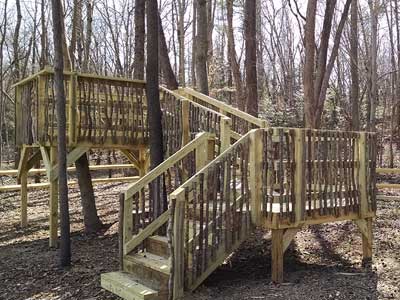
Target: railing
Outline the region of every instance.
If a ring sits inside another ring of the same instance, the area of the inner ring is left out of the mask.
[[[79,142],[87,142],[105,145],[109,144],[128,145],[144,144],[148,138],[147,115],[145,96],[145,81],[101,76],[72,72],[64,72],[64,80],[66,95],[67,136],[69,145],[73,145]],[[17,144],[52,144],[56,143],[57,129],[54,95],[54,72],[50,69],[45,69],[21,81],[14,85],[16,93],[16,130]]]
[[[175,92],[160,86],[161,106],[163,113],[164,153],[168,156],[174,153],[191,140],[200,132],[208,132],[216,135],[216,146],[215,153],[218,154],[222,151],[230,146],[231,128],[231,119],[220,113],[190,100]]]
[[[184,289],[193,290],[219,265],[226,256],[226,253],[231,253],[247,236],[251,228],[250,206],[255,204],[251,200],[251,195],[256,196],[257,192],[251,180],[258,175],[257,170],[252,163],[252,148],[257,147],[255,139],[255,132],[251,132],[242,138],[205,167],[188,180],[170,195],[173,218],[172,244],[174,277],[174,294],[181,294]]]
[[[168,221],[169,217],[168,207],[156,207],[157,200],[167,200],[169,204],[169,195],[187,179],[195,173],[196,169],[200,169],[206,162],[214,158],[215,139],[213,135],[208,133],[199,133],[195,139],[190,142],[179,151],[172,155],[162,163],[135,183],[128,187],[123,195],[124,199],[124,253],[127,254],[135,250],[140,246],[144,249],[143,241],[163,226]],[[165,211],[161,216],[157,215],[156,211]]]
[[[255,117],[221,101],[220,101],[189,88],[183,88],[178,91],[183,95],[192,101],[209,108],[215,111],[218,111],[232,120],[232,134],[231,132],[232,138],[237,140],[243,135],[247,133],[252,129],[261,128],[266,128],[268,125],[267,121]]]
[[[302,129],[272,128],[265,131],[263,139],[264,143],[263,160],[264,169],[263,173],[264,191],[264,212],[270,226],[276,228],[281,224],[296,226],[303,222],[326,217],[333,217],[337,218],[351,214],[367,214],[376,210],[375,192],[375,135],[371,133],[331,131]]]

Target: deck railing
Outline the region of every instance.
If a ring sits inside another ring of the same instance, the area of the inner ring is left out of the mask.
[[[64,72],[64,80],[66,96],[67,138],[70,146],[80,142],[87,142],[93,144],[115,144],[122,145],[126,144],[133,145],[145,143],[148,137],[148,130],[145,94],[145,81],[102,76],[73,72]],[[16,141],[19,145],[36,143],[53,145],[56,141],[57,131],[57,123],[55,109],[54,72],[47,68],[15,84],[16,100]]]
[[[266,128],[268,125],[267,121],[261,119],[251,115],[236,108],[223,102],[198,92],[192,89],[188,88],[183,88],[178,91],[183,95],[192,101],[209,108],[214,111],[218,111],[232,120],[232,124],[231,126],[232,132],[231,134],[233,139],[237,140],[252,129],[261,128]]]

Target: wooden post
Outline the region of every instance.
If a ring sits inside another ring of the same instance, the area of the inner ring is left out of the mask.
[[[58,231],[58,178],[52,179],[50,174],[49,182],[50,180],[50,193],[49,208],[50,212],[49,213],[49,227],[50,225],[49,234],[49,246],[53,248],[57,247]],[[53,168],[57,163],[57,147],[53,146],[50,149],[50,167]],[[52,170],[47,170],[48,174],[52,173]]]
[[[174,253],[173,264],[173,299],[182,299],[184,295],[184,267],[185,269],[184,260],[184,249],[185,227],[184,228],[185,220],[185,194],[184,190],[179,193],[173,201],[176,201],[175,209],[174,213],[173,232],[173,249]]]
[[[47,128],[45,128],[46,113],[45,106],[46,88],[46,84],[47,76],[45,75],[39,75],[38,78],[38,130],[37,135],[38,141],[42,143],[46,142]]]
[[[77,120],[76,113],[77,115],[76,104],[76,100],[77,78],[77,73],[73,72],[70,76],[69,89],[69,93],[68,97],[69,99],[69,103],[67,108],[68,114],[69,125],[67,137],[68,137],[68,142],[70,146],[74,146],[76,144],[77,140],[77,135],[76,131],[77,127]]]
[[[21,86],[16,86],[15,89],[15,144],[20,147],[23,143],[23,137],[22,130],[23,132],[22,115],[22,103]]]
[[[146,149],[140,149],[139,152],[139,166],[140,164],[139,172],[139,176],[142,177],[147,173],[146,156]]]
[[[295,205],[294,209],[295,213],[295,222],[298,226],[304,219],[305,197],[305,187],[306,183],[305,172],[305,153],[304,149],[305,143],[305,137],[304,130],[300,129],[295,129],[295,158],[294,156],[295,162],[294,187],[295,191]]]
[[[282,283],[283,281],[283,263],[284,251],[283,238],[284,230],[282,229],[272,229],[272,255],[271,259],[272,271],[272,281],[276,283]]]
[[[126,195],[124,195],[124,199],[123,218],[123,244],[125,245],[132,239],[133,235],[132,230],[133,232],[133,217],[132,213],[133,207],[133,201],[132,197],[126,197]],[[125,255],[129,254],[124,251],[123,255]]]
[[[262,215],[262,186],[263,184],[261,175],[263,171],[263,137],[264,129],[256,129],[252,131],[250,136],[249,165],[250,177],[249,186],[251,193],[250,198],[251,214],[251,218],[253,225],[257,226],[261,225]]]
[[[123,263],[124,251],[123,253],[124,245],[124,195],[122,192],[119,197],[119,201],[118,228],[118,240],[119,260],[119,266],[120,270],[123,270]]]
[[[220,140],[221,146],[221,153],[226,150],[230,146],[231,132],[231,119],[227,117],[222,117],[220,123],[220,136],[221,142]]]
[[[366,133],[361,131],[358,141],[358,147],[359,155],[358,153],[359,161],[359,168],[358,173],[359,177],[360,203],[360,217],[365,218],[367,214],[369,209],[368,204],[368,195],[367,172],[367,165],[368,157],[366,151]]]
[[[207,139],[204,144],[200,144],[196,149],[196,171],[199,171],[211,161],[214,157],[215,142],[214,138],[210,136],[211,137]]]
[[[21,184],[21,227],[26,227],[28,222],[27,219],[27,206],[28,198],[27,181],[28,173],[26,167],[27,166],[23,166],[21,170],[21,174],[20,178]]]
[[[372,222],[372,218],[367,218],[363,219],[354,220],[357,225],[359,229],[362,234],[362,239],[363,259],[363,265],[367,265],[371,262],[372,258],[373,237]]]
[[[189,143],[190,139],[190,134],[189,115],[189,101],[186,99],[182,99],[182,124],[182,146],[183,146]]]

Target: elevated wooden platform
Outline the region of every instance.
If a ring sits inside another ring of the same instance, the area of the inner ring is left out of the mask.
[[[145,82],[66,72],[68,96],[68,143],[69,147],[68,164],[72,163],[91,148],[108,147],[121,150],[140,171],[140,178],[123,192],[123,229],[121,233],[122,271],[102,274],[101,284],[104,288],[126,299],[181,299],[186,292],[196,289],[252,232],[255,227],[264,227],[272,230],[272,281],[283,282],[283,255],[295,235],[304,225],[349,220],[354,220],[363,236],[363,257],[367,260],[372,258],[372,221],[376,211],[376,190],[375,133],[349,132],[269,127],[266,121],[251,116],[220,101],[186,88],[173,91],[160,87],[163,124],[165,162],[149,172],[145,169],[149,162],[146,154],[148,134],[145,100]],[[44,70],[16,85],[17,105],[22,108],[18,117],[18,142],[23,147],[19,172],[22,186],[26,186],[26,173],[38,159],[43,159],[50,181],[51,241],[56,239],[57,217],[55,142],[56,125],[52,92],[52,71]],[[165,194],[168,204],[162,215],[155,215],[155,208]],[[26,194],[22,193],[22,208],[26,203]]]

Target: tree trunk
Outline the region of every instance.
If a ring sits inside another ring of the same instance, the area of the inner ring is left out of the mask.
[[[352,106],[351,115],[352,118],[351,125],[352,130],[357,131],[360,129],[359,118],[359,85],[358,62],[358,0],[352,0],[351,9],[351,29],[350,44],[351,48],[350,52],[351,66],[351,108]]]
[[[179,47],[179,81],[182,86],[186,85],[185,84],[185,30],[184,21],[185,13],[186,1],[184,0],[178,0],[178,26],[177,31]]]
[[[314,86],[314,76],[315,54],[315,32],[316,10],[317,0],[309,0],[307,6],[306,18],[305,31],[304,44],[305,42],[305,58],[303,74],[304,94],[304,102],[305,124],[306,128],[315,128],[316,126],[314,111],[315,107]]]
[[[60,258],[61,266],[65,267],[71,265],[70,226],[68,196],[67,173],[67,168],[66,125],[66,101],[64,87],[64,79],[63,72],[64,68],[63,49],[63,41],[64,37],[63,22],[64,19],[63,14],[62,5],[60,0],[52,0],[53,35],[54,43],[54,79],[55,95],[57,122],[57,128],[58,132],[57,136],[58,150],[58,189],[60,208],[60,230],[61,234],[60,253]]]
[[[171,65],[168,53],[168,49],[164,33],[160,16],[158,16],[158,31],[159,37],[158,35],[159,43],[159,60],[162,72],[168,88],[172,90],[178,89],[179,85],[176,78]],[[149,58],[147,55],[147,59],[149,60]],[[158,86],[157,84],[157,88],[158,90]]]
[[[98,216],[97,211],[93,189],[88,159],[85,152],[76,162],[76,170],[81,197],[81,203],[83,210],[84,224],[86,233],[97,233],[103,226],[103,225]]]
[[[197,48],[196,55],[196,74],[198,83],[198,87],[201,93],[208,95],[209,93],[208,81],[207,68],[207,54],[208,42],[207,38],[208,34],[207,23],[207,0],[197,0],[197,24],[200,25],[197,29],[196,44]]]
[[[135,33],[134,56],[134,79],[144,79],[144,61],[145,59],[144,55],[145,33],[145,0],[135,0],[135,10],[134,14],[135,22]]]
[[[256,28],[256,2],[253,0],[246,0],[245,3],[244,21],[245,35],[245,47],[246,57],[245,61],[246,81],[246,98],[247,112],[254,116],[258,116],[258,107],[257,64],[257,57]]]
[[[227,0],[226,6],[227,10],[227,32],[228,54],[229,62],[236,90],[236,104],[240,110],[245,111],[245,102],[243,90],[242,78],[238,61],[236,55],[234,36],[233,27],[233,0]]]
[[[371,64],[370,77],[370,113],[367,127],[368,131],[376,131],[376,116],[375,116],[377,101],[377,95],[378,97],[377,90],[377,16],[378,12],[377,4],[375,0],[369,0],[368,2],[370,10],[370,17],[371,35],[370,60]]]
[[[159,67],[158,69],[159,61],[158,62],[159,55],[158,51],[159,45],[159,17],[157,4],[157,0],[148,0],[146,9],[147,15],[147,47],[146,86],[149,128],[150,140],[149,139],[150,149],[150,155],[151,169],[153,169],[163,161],[163,143],[160,102],[159,93]],[[162,183],[159,181],[153,184],[153,206],[154,218],[156,218],[162,214],[167,208],[167,204],[161,195],[161,189]]]

